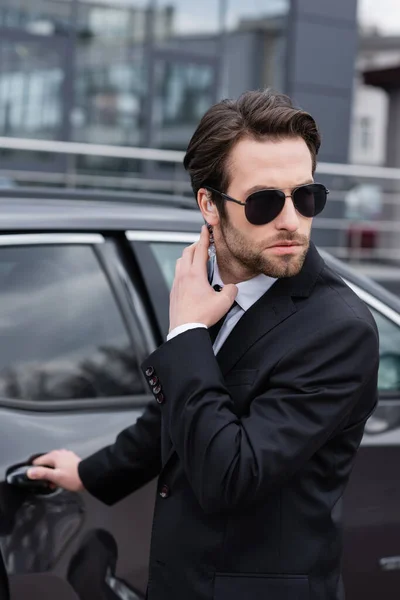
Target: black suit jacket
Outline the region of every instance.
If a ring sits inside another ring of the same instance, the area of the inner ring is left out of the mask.
[[[340,573],[341,542],[340,529],[340,503],[367,420],[377,401],[378,337],[374,320],[365,305],[323,261],[312,245],[300,275],[280,280],[244,314],[215,358],[208,332],[204,329],[190,330],[165,343],[145,361],[143,368],[161,405],[154,401],[135,425],[121,433],[114,444],[80,463],[80,474],[87,490],[111,505],[159,474],[159,491],[155,510],[150,565],[149,600],[336,600],[343,597]]]

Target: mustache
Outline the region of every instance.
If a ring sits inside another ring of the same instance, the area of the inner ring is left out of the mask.
[[[300,245],[309,245],[309,236],[299,234],[295,232],[293,233],[283,233],[273,239],[269,240],[268,247],[276,245],[283,242],[290,243],[296,243]]]

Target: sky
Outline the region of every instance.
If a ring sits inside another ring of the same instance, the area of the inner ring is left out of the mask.
[[[400,34],[400,0],[358,0],[358,9],[359,19],[362,24],[373,26],[376,25],[384,34]]]

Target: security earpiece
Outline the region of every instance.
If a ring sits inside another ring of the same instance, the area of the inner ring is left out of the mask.
[[[214,206],[212,202],[209,200],[207,203],[207,207],[209,211],[213,211],[214,210]]]
[[[206,225],[209,233],[209,245],[208,252],[209,258],[213,258],[216,254],[215,243],[214,237],[213,230],[212,226],[208,223],[206,221]]]

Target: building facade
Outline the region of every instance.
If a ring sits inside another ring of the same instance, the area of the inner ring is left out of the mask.
[[[319,121],[325,140],[322,159],[340,162],[347,161],[354,58],[356,47],[356,0],[338,0],[334,3],[321,3],[317,0],[210,0],[191,2],[185,0],[27,0],[0,0],[0,136],[177,149],[184,149],[197,123],[207,108],[222,97],[236,97],[245,90],[270,86],[280,91],[288,92],[300,106],[311,111]],[[61,170],[69,167],[64,157],[12,151],[1,151],[2,168]],[[141,170],[139,165],[118,160],[82,159],[81,167],[121,172]],[[338,51],[337,40],[339,34],[343,42]]]
[[[396,162],[392,147],[398,138],[398,131],[393,130],[394,120],[394,114],[396,106],[396,88],[400,89],[400,36],[384,36],[377,33],[364,33],[360,34],[356,66],[356,72],[350,148],[350,159],[352,163],[379,166],[400,166],[400,158]]]

